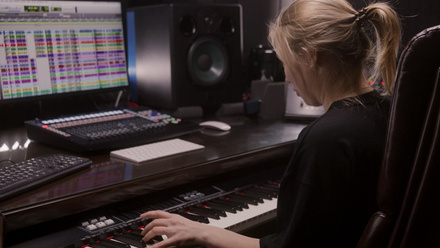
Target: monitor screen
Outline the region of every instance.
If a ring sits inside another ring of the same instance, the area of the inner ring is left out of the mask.
[[[21,99],[81,92],[89,92],[128,87],[126,60],[121,3],[107,1],[44,1],[22,0],[0,0],[0,52],[1,86],[0,102],[6,102]]]

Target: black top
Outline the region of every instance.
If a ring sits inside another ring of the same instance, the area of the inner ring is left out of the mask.
[[[342,100],[333,103],[327,112],[304,129],[299,135],[294,152],[281,183],[277,211],[277,233],[264,237],[260,241],[260,247],[264,248],[269,247],[355,247],[370,216],[377,210],[376,193],[378,176],[384,150],[390,107],[390,99],[382,96],[375,91],[350,99]]]

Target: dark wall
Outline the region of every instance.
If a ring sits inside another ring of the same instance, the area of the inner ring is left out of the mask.
[[[395,7],[395,9],[401,17],[402,25],[402,48],[406,45],[413,36],[427,28],[433,26],[440,25],[440,0],[394,0],[390,3]],[[358,9],[362,8],[366,5],[365,0],[350,0],[354,7]]]
[[[397,10],[402,17],[403,33],[403,44],[407,44],[410,39],[415,35],[421,31],[429,27],[433,26],[440,25],[440,0],[422,0],[418,1],[410,0],[402,0],[397,6]]]

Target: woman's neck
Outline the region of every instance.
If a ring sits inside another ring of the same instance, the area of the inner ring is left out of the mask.
[[[363,94],[368,93],[374,90],[372,87],[365,83],[362,83],[358,89],[351,91],[343,93],[333,96],[333,97],[328,94],[324,97],[323,101],[323,105],[326,112],[332,104],[332,103],[340,100],[358,96]]]

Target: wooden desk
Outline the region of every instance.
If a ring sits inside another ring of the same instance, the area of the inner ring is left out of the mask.
[[[205,149],[151,161],[139,165],[122,162],[110,158],[109,153],[95,154],[88,156],[94,162],[90,168],[0,203],[0,210],[2,214],[2,232],[8,240],[9,233],[18,233],[29,228],[69,216],[155,192],[213,177],[220,177],[232,172],[243,173],[250,172],[259,168],[264,168],[286,163],[293,151],[295,141],[299,133],[306,125],[282,121],[266,121],[259,119],[251,119],[239,116],[221,120],[230,123],[233,128],[228,132],[222,132],[206,130],[181,137],[182,139],[204,145]],[[6,144],[10,150],[4,148],[0,153],[0,160],[11,160],[16,162],[38,156],[55,153],[70,153],[59,149],[28,141],[24,127],[0,130],[1,145]],[[4,236],[1,243],[6,242]],[[29,232],[23,232],[24,237]]]

